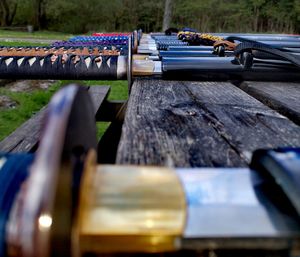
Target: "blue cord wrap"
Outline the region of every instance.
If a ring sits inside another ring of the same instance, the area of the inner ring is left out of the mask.
[[[21,186],[24,181],[28,176],[29,172],[29,168],[32,163],[34,158],[33,154],[0,154],[0,159],[4,158],[5,162],[2,168],[0,166],[0,257],[6,257],[6,226],[12,206]]]

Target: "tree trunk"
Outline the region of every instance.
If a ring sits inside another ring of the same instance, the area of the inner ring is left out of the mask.
[[[17,2],[13,4],[11,4],[7,3],[7,0],[0,0],[1,18],[1,26],[7,27],[5,26],[11,26],[16,13],[17,6]]]
[[[165,3],[164,17],[163,22],[163,31],[167,30],[170,26],[172,16],[172,12],[173,0],[166,0]]]
[[[1,25],[5,27],[5,26],[9,26],[9,6],[6,0],[2,0],[0,1],[2,12],[1,21]]]
[[[38,30],[42,28],[42,21],[44,13],[43,6],[43,0],[34,0],[33,5],[33,24],[34,28]]]
[[[11,26],[13,22],[14,18],[16,14],[17,8],[17,4],[18,6],[17,2],[16,2],[10,11],[10,14],[8,20],[8,25]]]

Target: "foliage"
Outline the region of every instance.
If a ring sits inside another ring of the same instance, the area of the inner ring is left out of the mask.
[[[0,0],[0,21],[2,26],[10,26],[12,23],[14,19],[16,13],[18,2],[18,0]]]
[[[23,26],[29,24],[33,24],[36,28],[40,28],[71,33],[85,33],[89,31],[131,31],[139,27],[145,31],[160,31],[162,28],[164,4],[165,0],[150,0],[146,1],[130,0],[54,0],[0,0],[1,1],[8,3],[9,16],[3,16],[4,11],[0,4],[0,17],[4,17],[15,26]],[[212,0],[208,1],[204,0],[172,0],[174,3],[172,22],[172,26],[181,28],[187,26],[195,28],[201,31],[254,32],[275,32],[300,33],[300,0]]]
[[[173,19],[173,25],[178,27],[185,26],[193,27],[201,31],[210,32],[208,31],[221,32],[271,32],[300,33],[299,23],[300,9],[298,0],[213,0],[209,1],[199,0],[195,1],[185,0],[176,0],[176,7]]]

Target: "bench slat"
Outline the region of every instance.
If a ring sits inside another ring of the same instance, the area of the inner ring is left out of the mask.
[[[259,148],[272,148],[280,146],[300,146],[300,128],[285,117],[272,110],[230,83],[222,82],[188,82],[153,80],[147,80],[139,79],[134,83],[129,101],[117,155],[117,164],[172,165],[178,167],[221,166],[225,167],[244,166],[250,161],[252,152]]]
[[[95,116],[96,115],[101,106],[108,96],[110,91],[110,86],[90,86],[89,88],[89,92],[93,102],[95,112]]]
[[[240,86],[240,88],[249,94],[278,112],[286,116],[300,126],[300,83],[294,83],[272,82],[243,82]]]

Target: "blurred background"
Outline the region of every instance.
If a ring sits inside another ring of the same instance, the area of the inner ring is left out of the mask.
[[[179,0],[149,0],[145,1],[137,0],[29,0],[0,0],[0,14],[1,26],[4,28],[13,26],[26,29],[28,25],[35,30],[49,30],[75,34],[86,33],[92,31],[132,31],[133,29],[140,28],[146,32],[162,30],[165,5],[166,3],[168,7],[168,15],[170,19],[169,25],[178,28],[188,26],[204,32],[269,32],[300,33],[300,0],[294,0]]]

